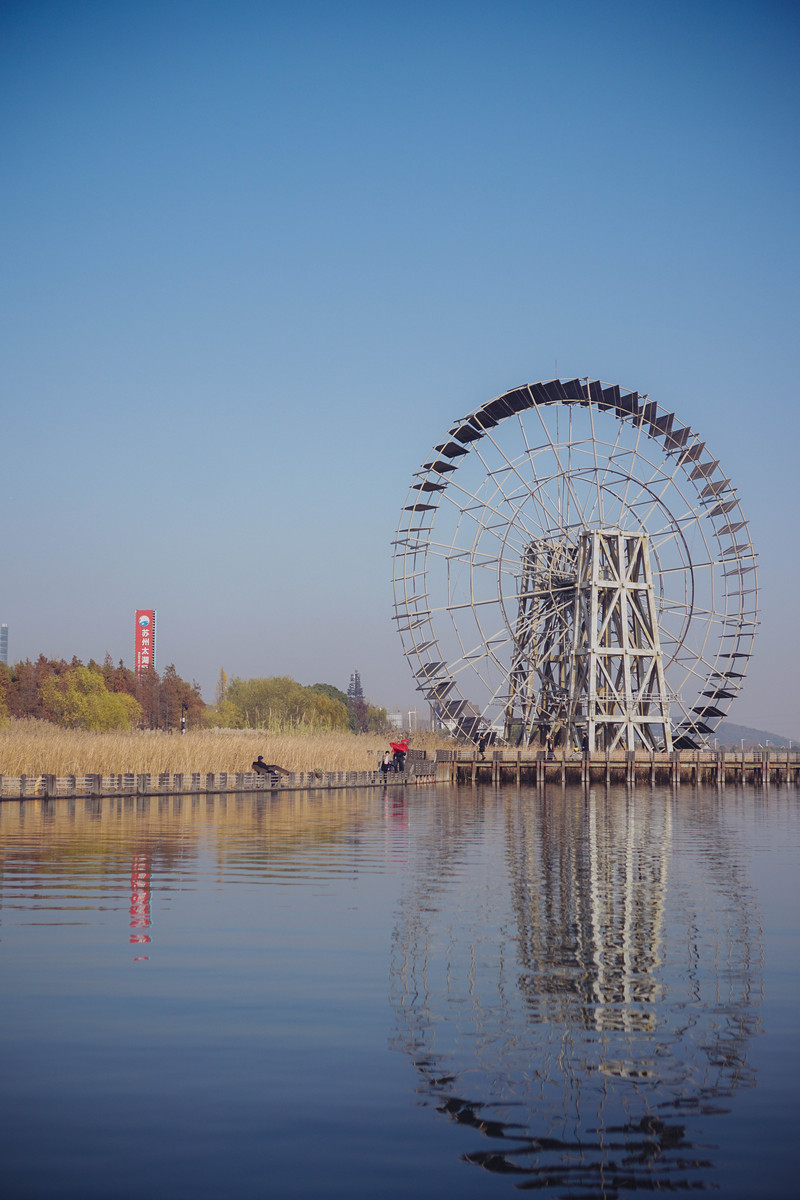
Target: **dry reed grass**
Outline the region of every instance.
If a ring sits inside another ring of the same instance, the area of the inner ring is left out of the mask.
[[[356,771],[376,769],[389,738],[380,735],[331,732],[270,734],[255,730],[190,730],[183,734],[147,731],[95,733],[61,728],[48,722],[33,720],[13,720],[0,730],[0,773],[10,776],[52,774],[59,776],[86,774],[228,772],[247,771],[257,754],[292,771]],[[453,745],[446,738],[424,733],[413,737],[411,745],[431,749]]]

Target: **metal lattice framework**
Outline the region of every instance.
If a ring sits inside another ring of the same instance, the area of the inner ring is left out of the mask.
[[[465,738],[493,731],[512,743],[527,744],[548,734],[573,745],[587,735],[591,748],[660,748],[696,744],[713,732],[742,686],[757,624],[756,557],[735,489],[698,435],[645,395],[593,379],[536,382],[505,393],[455,424],[414,478],[394,541],[395,619],[418,686],[441,723]]]

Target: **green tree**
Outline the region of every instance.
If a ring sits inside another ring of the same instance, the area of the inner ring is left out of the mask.
[[[306,725],[332,729],[346,729],[349,723],[347,709],[339,700],[311,687],[305,687],[289,677],[276,677],[244,680],[237,677],[230,681],[226,699],[238,711],[243,727],[260,728]]]
[[[303,688],[307,701],[306,718],[311,723],[320,724],[329,729],[348,729],[350,717],[346,706],[341,703],[338,699],[326,696],[312,688]]]
[[[319,691],[331,699],[343,704],[348,714],[348,725],[352,732],[358,732],[360,727],[358,717],[352,706],[350,699],[346,693],[337,688],[333,685],[325,683],[315,683],[312,687],[314,691]]]
[[[105,688],[102,673],[87,667],[79,666],[68,670],[58,675],[54,673],[44,680],[41,688],[42,700],[58,724],[71,728],[79,728],[96,731],[132,728],[141,717],[141,708],[134,698],[126,695],[109,693]]]
[[[233,701],[226,696],[217,705],[206,707],[203,718],[203,723],[210,728],[226,728],[231,729],[244,728],[244,719],[242,713]]]
[[[347,695],[338,688],[333,685],[326,683],[316,683],[311,686],[312,690],[319,691],[330,698],[338,701],[347,707]]]
[[[367,728],[369,732],[382,733],[389,731],[386,708],[376,707],[369,705],[367,711]]]

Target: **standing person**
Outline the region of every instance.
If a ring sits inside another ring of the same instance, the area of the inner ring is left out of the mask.
[[[582,751],[584,755],[588,755],[590,750],[589,737],[588,732],[584,732],[582,737],[581,746]]]
[[[478,739],[478,743],[477,743],[480,760],[485,762],[485,750],[487,743],[487,734],[482,732]]]
[[[388,773],[392,768],[392,757],[389,750],[385,750],[382,761],[380,765],[380,770],[385,779]]]
[[[546,757],[547,761],[551,761],[555,759],[554,748],[554,742],[552,734],[548,733],[546,737]]]
[[[403,772],[405,767],[405,760],[408,748],[407,741],[404,739],[397,743],[390,743],[392,754],[393,767],[396,772]]]

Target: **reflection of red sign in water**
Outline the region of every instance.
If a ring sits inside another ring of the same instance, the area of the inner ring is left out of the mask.
[[[131,930],[130,941],[131,945],[148,944],[152,940],[146,931],[150,926],[150,861],[148,855],[138,855],[133,857],[131,875],[131,887],[130,926]],[[147,960],[144,955],[141,960]]]
[[[156,610],[136,610],[135,645],[135,668],[137,675],[141,675],[147,668],[156,668]]]

